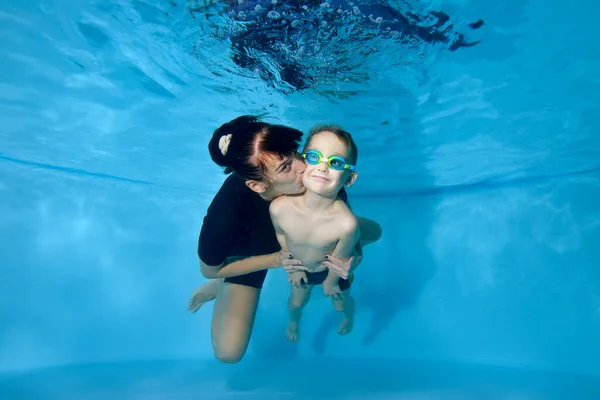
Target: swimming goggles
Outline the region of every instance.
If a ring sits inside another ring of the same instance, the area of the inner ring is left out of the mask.
[[[355,171],[355,166],[348,164],[346,160],[339,156],[332,156],[328,158],[324,158],[324,157],[319,151],[315,150],[311,150],[301,154],[308,164],[315,165],[321,162],[326,162],[329,167],[334,170],[343,170],[348,169],[352,171]]]

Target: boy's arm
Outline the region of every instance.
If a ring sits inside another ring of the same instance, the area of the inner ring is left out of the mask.
[[[351,215],[344,219],[339,240],[331,255],[343,261],[348,261],[352,255],[360,237],[360,231],[357,219],[352,215]]]
[[[289,252],[286,241],[284,233],[279,223],[279,218],[282,212],[285,205],[285,197],[281,197],[276,199],[271,202],[269,209],[270,214],[272,223],[273,224],[277,239],[282,251]]]
[[[289,259],[285,260],[283,266],[288,274],[288,281],[291,281],[291,274],[295,272],[303,272],[307,270],[298,260],[294,260],[292,255],[289,250],[285,236],[285,234],[279,222],[282,212],[284,212],[285,204],[286,200],[284,196],[282,196],[272,201],[272,202],[269,208],[272,224],[273,224],[277,239],[281,247],[281,252],[288,255]],[[303,275],[305,279],[307,277]]]
[[[356,255],[354,256],[361,259],[354,263],[352,270],[356,269],[356,268],[362,259],[363,253],[363,247],[369,244],[373,243],[377,241],[381,238],[382,234],[382,229],[380,224],[373,220],[364,217],[356,216],[358,223],[360,231],[360,235],[358,240],[355,246]],[[346,199],[345,203],[349,210],[352,211],[352,208],[349,200]]]
[[[357,220],[352,214],[345,218],[342,227],[341,235],[339,240],[331,255],[333,257],[346,262],[350,259],[354,252],[356,244],[358,243],[360,235],[360,231]],[[336,283],[339,277],[336,272],[329,268],[329,271],[324,283],[332,284]]]
[[[269,209],[277,240],[281,247],[281,253],[287,255],[288,259],[284,260],[283,268],[289,273],[297,271],[307,271],[307,268],[303,266],[299,260],[295,259],[293,255],[289,250],[286,239],[285,233],[280,224],[282,214],[286,212],[286,208],[289,207],[289,198],[282,196],[272,201]]]

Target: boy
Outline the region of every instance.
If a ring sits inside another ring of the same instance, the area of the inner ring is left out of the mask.
[[[288,303],[290,319],[285,336],[292,342],[298,341],[298,327],[303,307],[308,303],[313,286],[321,283],[325,295],[332,298],[334,309],[345,314],[337,333],[344,335],[350,332],[353,326],[354,310],[354,302],[350,294],[350,288],[353,278],[351,273],[347,279],[342,279],[322,264],[327,255],[331,255],[345,261],[349,259],[360,235],[356,218],[349,208],[337,195],[343,186],[351,186],[357,178],[355,167],[358,155],[356,146],[349,133],[336,126],[324,126],[313,129],[309,135],[302,156],[307,164],[302,180],[306,190],[303,194],[277,197],[270,205],[271,218],[282,250],[290,252],[296,260],[300,260],[307,271],[298,271],[288,274],[288,279],[291,283],[291,293]]]

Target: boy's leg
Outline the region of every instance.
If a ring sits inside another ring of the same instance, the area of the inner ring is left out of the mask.
[[[332,300],[333,305],[336,311],[342,312],[344,316],[339,326],[338,331],[339,335],[345,335],[351,332],[354,322],[355,304],[354,300],[351,295],[349,286],[342,291],[343,296],[341,300]],[[340,286],[342,287],[343,280],[340,280]]]
[[[298,338],[299,323],[301,318],[303,307],[309,302],[312,289],[314,285],[304,285],[300,287],[296,287],[293,283],[290,285],[291,289],[291,293],[288,302],[288,306],[290,318],[286,331],[286,337],[291,342],[297,342]]]

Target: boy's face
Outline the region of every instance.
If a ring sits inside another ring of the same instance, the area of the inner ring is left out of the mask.
[[[323,131],[313,136],[305,151],[316,150],[320,152],[324,158],[317,165],[312,165],[307,162],[303,177],[304,186],[309,190],[324,196],[335,196],[343,186],[351,186],[356,178],[356,174],[349,170],[337,170],[330,167],[327,163],[326,159],[332,156],[340,156],[348,162],[350,154],[350,148],[341,141],[334,133],[327,131]]]

